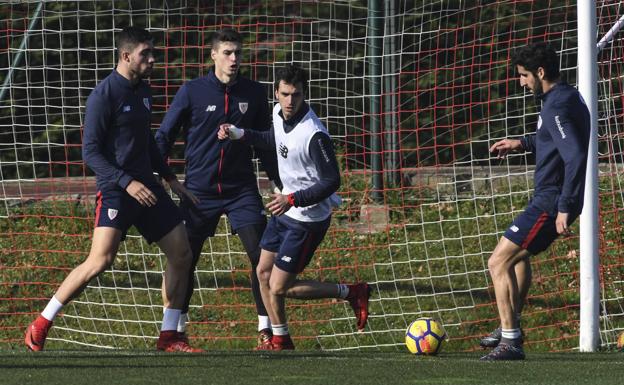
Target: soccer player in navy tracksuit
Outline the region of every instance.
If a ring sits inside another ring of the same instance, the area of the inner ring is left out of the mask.
[[[227,123],[221,126],[218,134],[219,140],[231,139],[250,143],[255,146],[273,150],[278,156],[279,175],[283,185],[282,192],[273,194],[273,200],[267,204],[267,208],[273,215],[261,239],[262,250],[257,271],[264,303],[267,308],[272,325],[273,337],[259,346],[259,350],[290,350],[295,348],[289,333],[285,311],[285,297],[300,299],[339,298],[348,300],[355,313],[359,330],[364,329],[368,316],[369,287],[367,283],[351,284],[335,284],[309,280],[299,281],[297,277],[309,263],[316,249],[322,241],[330,225],[332,207],[340,203],[340,199],[335,193],[340,185],[340,174],[330,137],[324,125],[304,101],[307,84],[307,73],[295,66],[288,66],[278,71],[275,82],[275,96],[278,102],[273,111],[273,129],[269,131],[257,131],[250,129],[241,129]]]
[[[520,313],[531,283],[531,272],[529,257],[547,249],[558,236],[569,234],[569,226],[580,214],[583,206],[586,165],[590,130],[590,118],[588,109],[577,90],[559,79],[559,60],[554,48],[544,43],[537,43],[518,49],[511,59],[519,74],[520,85],[532,91],[542,102],[536,133],[518,139],[504,139],[492,145],[489,151],[498,153],[499,159],[512,151],[530,151],[536,154],[536,165],[534,177],[534,196],[522,214],[516,218],[499,242],[488,262],[489,271],[492,277],[501,324],[500,328],[481,340],[481,346],[496,348],[481,360],[511,360],[524,359],[523,342],[520,326]]]
[[[150,86],[142,80],[151,74],[154,62],[152,37],[146,30],[128,26],[117,37],[118,64],[115,70],[94,88],[87,101],[84,127],[83,156],[87,165],[95,172],[98,191],[95,216],[95,225],[89,257],[67,276],[39,317],[26,329],[25,342],[29,350],[38,351],[43,350],[46,337],[54,319],[63,306],[79,295],[93,278],[112,265],[119,246],[130,226],[134,225],[149,243],[156,242],[166,255],[168,261],[165,273],[166,289],[164,295],[169,306],[165,308],[157,349],[166,351],[197,352],[202,350],[191,348],[176,330],[188,284],[188,273],[191,263],[191,252],[179,209],[153,175],[154,170],[165,179],[176,194],[190,197],[189,193],[170,170],[159,153],[150,129],[152,101]]]
[[[181,129],[184,133],[186,169],[185,185],[198,200],[182,200],[181,205],[193,255],[193,261],[189,287],[178,331],[184,332],[190,300],[193,292],[193,273],[206,238],[215,234],[215,230],[222,213],[227,215],[234,233],[238,234],[251,262],[251,286],[258,314],[259,344],[269,339],[271,327],[261,296],[255,271],[260,257],[259,241],[266,225],[266,215],[258,189],[252,161],[252,149],[247,143],[222,142],[217,140],[217,131],[220,123],[231,122],[241,126],[268,130],[270,123],[269,107],[265,90],[261,84],[238,75],[242,54],[242,38],[236,31],[228,29],[214,33],[211,41],[211,55],[215,67],[205,76],[187,82],[178,90],[156,135],[156,140],[162,155],[167,157]],[[256,151],[270,178],[279,185],[275,155],[269,151]]]

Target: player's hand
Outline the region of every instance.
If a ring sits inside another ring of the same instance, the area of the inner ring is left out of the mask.
[[[244,135],[244,129],[240,129],[233,125],[228,123],[220,124],[217,135],[219,140],[223,140],[227,139],[236,140],[241,139]]]
[[[155,205],[157,201],[157,198],[153,192],[140,182],[136,180],[132,180],[126,188],[127,193],[132,197],[138,201],[142,206],[150,207]]]
[[[493,144],[490,148],[491,153],[497,152],[497,158],[501,159],[506,157],[509,152],[521,150],[522,148],[522,144],[520,140],[514,139],[504,139]]]
[[[226,123],[219,125],[219,129],[217,135],[219,140],[224,140],[229,138],[229,129],[231,125],[232,124]]]
[[[278,193],[272,194],[273,199],[265,207],[270,211],[272,215],[278,216],[283,214],[289,210],[292,206],[288,200],[288,196]]]
[[[172,191],[182,200],[188,200],[195,205],[199,204],[199,199],[191,192],[181,183],[176,179],[172,179],[167,181]]]
[[[567,236],[571,234],[571,232],[568,227],[568,213],[565,213],[559,212],[556,218],[555,225],[556,223],[556,230],[558,234],[562,235]]]

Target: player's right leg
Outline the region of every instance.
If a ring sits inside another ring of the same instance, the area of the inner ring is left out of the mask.
[[[354,284],[340,284],[307,280],[297,280],[286,293],[286,297],[291,298],[305,300],[310,299],[333,298],[342,299],[348,301],[355,314],[356,320],[356,324],[358,331],[363,331],[366,325],[368,318],[368,307],[371,290],[370,286],[365,282]]]
[[[263,300],[267,310],[272,326],[272,336],[270,340],[258,346],[256,350],[291,350],[295,349],[294,344],[291,338],[288,327],[285,309],[285,296],[287,291],[296,279],[296,274],[290,273],[280,269],[273,263],[278,253],[262,249],[259,263],[257,273],[260,283],[260,288]]]
[[[54,319],[62,307],[80,294],[92,279],[112,265],[122,237],[122,230],[110,227],[95,227],[93,234],[93,238],[90,252],[86,260],[69,273],[40,316],[28,326],[25,335],[25,343],[28,348],[33,351],[43,350],[47,335]]]

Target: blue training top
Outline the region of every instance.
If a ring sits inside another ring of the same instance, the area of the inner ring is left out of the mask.
[[[256,178],[252,163],[252,149],[248,144],[241,141],[218,141],[217,134],[220,123],[230,123],[242,128],[251,127],[261,130],[270,130],[270,117],[266,92],[260,83],[238,76],[233,84],[224,85],[211,70],[206,76],[189,81],[178,90],[156,134],[156,142],[163,157],[167,157],[181,128],[184,128],[186,172],[185,184],[188,189],[197,194],[210,197],[235,196],[244,191],[257,190]],[[274,152],[257,150],[257,153],[270,179],[278,182],[277,159]]]
[[[114,187],[124,189],[135,179],[148,187],[158,184],[153,172],[157,172],[167,180],[176,177],[164,161],[158,150],[150,128],[152,99],[150,86],[141,79],[135,86],[115,70],[96,86],[87,99],[85,117],[82,153],[84,161],[95,172],[98,190]]]
[[[591,125],[589,111],[579,92],[573,87],[565,83],[559,83],[539,97],[544,101],[540,113],[536,132],[521,139],[524,150],[536,153],[536,165],[534,178],[535,188],[532,204],[554,216],[558,212],[578,215],[582,211],[584,196],[584,189],[589,138]]]

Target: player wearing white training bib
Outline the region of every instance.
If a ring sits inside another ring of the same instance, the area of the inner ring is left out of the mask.
[[[347,285],[297,279],[297,275],[308,265],[316,249],[322,241],[330,225],[332,206],[339,204],[340,199],[335,193],[340,185],[340,173],[328,131],[316,115],[303,100],[307,86],[307,74],[301,69],[292,65],[278,70],[275,82],[275,96],[278,102],[273,111],[273,129],[268,132],[237,128],[229,124],[221,125],[218,135],[219,140],[246,140],[255,147],[273,149],[277,154],[279,174],[283,185],[283,191],[273,194],[272,201],[265,205],[272,215],[260,243],[262,248],[257,271],[262,297],[272,325],[273,337],[258,350],[293,350],[294,345],[289,333],[285,311],[285,298],[309,299],[338,298],[348,300],[355,313],[358,329],[364,329],[368,315],[369,286],[365,283]]]
[[[310,108],[298,123],[296,129],[286,133],[284,126],[284,120],[281,114],[281,107],[278,103],[273,110],[273,123],[275,143],[278,156],[278,164],[279,174],[283,184],[282,194],[288,195],[297,191],[304,190],[320,182],[319,173],[310,154],[310,148],[311,142],[318,132],[330,137],[328,131],[314,112]],[[293,206],[284,214],[301,222],[317,222],[327,219],[331,214],[332,202],[336,205],[340,203],[340,198],[335,193],[317,203],[304,207]],[[328,159],[327,150],[322,154]],[[325,148],[320,146],[322,153]]]

